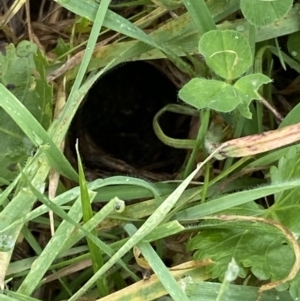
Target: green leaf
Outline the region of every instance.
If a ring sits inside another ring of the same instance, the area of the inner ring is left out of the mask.
[[[260,94],[256,91],[264,84],[270,83],[272,80],[266,76],[262,74],[252,74],[243,77],[238,80],[234,85],[235,90],[237,90],[240,92],[236,95],[241,95],[239,108],[238,108],[240,112],[243,116],[247,118],[251,118],[252,115],[249,109],[249,106],[252,100],[256,99],[260,99]]]
[[[296,187],[287,192],[284,191],[274,194],[275,201],[273,205],[265,211],[264,217],[267,218],[276,220],[289,229],[294,235],[298,237],[300,233],[299,215],[300,205],[299,200],[300,188]],[[293,146],[279,161],[277,167],[273,166],[270,171],[271,180],[273,184],[286,182],[290,179],[300,178],[300,162],[299,153],[296,146]],[[300,274],[298,273],[296,277],[290,282],[290,294],[296,301],[300,296]],[[287,258],[287,254],[282,253],[282,258]]]
[[[292,295],[293,300],[298,300],[300,296],[300,274],[298,273],[295,278],[294,278],[290,284],[290,288],[289,290],[291,297]]]
[[[198,109],[209,108],[221,112],[230,112],[234,110],[241,102],[238,97],[236,97],[234,89],[232,86],[224,82],[215,80],[210,80],[202,78],[194,78],[185,85],[179,92],[179,97],[185,102],[194,107]]]
[[[282,17],[289,11],[293,4],[293,0],[268,1],[264,0],[241,0],[240,6],[243,13],[246,19],[252,24],[258,26],[265,26],[274,22]]]
[[[294,254],[292,248],[287,244],[282,234],[278,231],[274,231],[270,226],[261,224],[253,224],[250,228],[248,223],[235,222],[231,224],[231,228],[227,229],[220,229],[220,226],[215,226],[215,229],[203,230],[188,243],[188,250],[197,250],[194,254],[195,260],[200,260],[209,258],[215,263],[206,267],[206,272],[211,273],[213,278],[223,278],[232,256],[240,266],[239,276],[244,278],[247,274],[247,268],[250,268],[252,272],[258,279],[263,280],[273,279],[271,280],[281,279],[288,274],[294,262]]]
[[[219,112],[224,112],[224,113],[233,111],[237,107],[242,115],[247,118],[251,118],[251,114],[249,108],[250,102],[254,99],[260,99],[260,96],[257,91],[260,87],[262,85],[271,81],[268,77],[262,74],[252,74],[239,79],[233,86],[224,82],[214,80],[210,80],[202,78],[194,78],[183,87],[179,92],[179,96],[183,101],[200,110],[206,108],[215,110]]]
[[[57,56],[58,57],[66,55],[70,50],[70,44],[66,43],[62,38],[58,38],[56,47],[53,50],[53,51]]]
[[[279,292],[275,289],[264,292],[261,297],[258,292],[259,288],[243,284],[241,285],[233,285],[231,284],[227,287],[225,296],[220,300],[225,301],[252,301],[256,300],[265,301],[275,301],[277,300],[292,301],[297,299],[291,297],[288,292]],[[191,301],[200,301],[198,300],[213,301],[218,300],[217,297],[218,293],[222,291],[222,284],[214,282],[202,281],[194,281],[195,276],[191,282],[190,277],[182,277],[181,281],[185,284],[185,290]]]
[[[36,55],[37,50],[37,46],[27,41],[23,41],[18,44],[16,49],[13,44],[9,44],[6,48],[4,53],[0,53],[0,64],[1,68],[0,75],[0,82],[17,97],[20,101],[45,128],[49,126],[52,112],[51,106],[52,94],[52,88],[45,82],[46,75],[44,69],[45,64],[43,59],[40,54]],[[0,175],[7,180],[12,180],[18,171],[17,164],[23,165],[34,150],[34,145],[26,136],[22,130],[4,110],[3,108],[0,108],[0,138],[1,142],[0,149]]]
[[[213,30],[204,34],[201,38],[199,44],[199,51],[205,58],[208,65],[216,74],[229,81],[237,78],[247,71],[251,66],[253,58],[249,43],[245,36],[241,33],[237,31],[231,30],[219,31],[221,30]]]
[[[299,200],[300,188],[295,188],[287,192],[282,192],[275,194],[275,203],[271,207],[266,210],[265,217],[274,219],[286,226],[289,230],[295,233],[300,233],[299,215],[300,205]],[[270,174],[272,183],[280,183],[285,182],[290,179],[293,179],[300,176],[300,160],[299,155],[296,151],[296,148],[293,148],[288,151],[285,156],[280,159],[278,163],[278,167],[273,166],[270,171]]]

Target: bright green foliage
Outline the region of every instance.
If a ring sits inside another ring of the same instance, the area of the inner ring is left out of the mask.
[[[46,129],[50,125],[51,111],[52,90],[45,80],[45,63],[41,54],[37,52],[37,46],[27,41],[23,41],[15,48],[13,44],[8,45],[0,54],[0,83],[7,87],[32,114]],[[6,112],[0,107],[0,138],[1,142],[0,149],[0,175],[7,180],[13,180],[18,172],[17,163],[23,163],[30,155],[33,150],[33,145],[23,132]]]
[[[251,24],[258,26],[265,26],[274,22],[284,16],[289,10],[292,6],[293,0],[266,1],[262,0],[241,0],[241,9],[244,15]]]
[[[293,299],[294,300],[298,300],[298,299],[300,295],[300,275],[299,272],[290,284],[289,292]]]
[[[232,80],[239,77],[249,69],[253,62],[252,54],[249,43],[244,35],[236,31],[230,30],[221,31],[219,30],[212,30],[202,36],[199,43],[199,51],[204,57],[207,64],[214,73],[224,78],[226,82],[215,80],[210,80],[203,78],[194,78],[189,82],[179,91],[179,95],[182,100],[199,110],[206,108],[225,113],[230,112],[236,109],[246,118],[251,118],[249,107],[252,100],[261,98],[257,90],[264,84],[271,82],[269,78],[262,74],[251,74],[240,78],[232,85]]]
[[[209,108],[217,111],[224,112],[228,112],[232,111],[239,105],[240,101],[238,97],[235,97],[234,90],[232,86],[221,81],[215,80],[210,80],[203,78],[194,78],[185,85],[179,92],[179,97],[184,101],[190,105],[198,109]]]
[[[300,232],[299,217],[299,208],[300,210],[299,197],[300,189],[298,188],[283,192],[281,192],[274,195],[275,199],[275,203],[271,207],[267,209],[264,215],[267,218],[274,219],[281,223],[291,231],[292,231],[295,236],[298,237]],[[278,163],[278,167],[273,166],[270,171],[271,179],[273,183],[279,182],[283,182],[296,177],[299,177],[300,171],[300,163],[299,154],[297,154],[296,148],[292,148],[285,156],[280,159]],[[300,294],[300,277],[299,272],[296,277],[292,281],[290,284],[290,294],[294,299],[299,298]],[[282,254],[282,258],[287,259],[286,254]]]
[[[271,79],[266,76],[262,74],[251,74],[241,78],[234,84],[234,88],[240,98],[240,104],[238,109],[243,116],[247,118],[251,118],[251,114],[249,108],[251,101],[255,99],[259,100],[260,98],[258,91],[263,84],[271,83]]]
[[[251,114],[249,110],[249,105],[253,99],[261,99],[257,91],[262,85],[270,82],[271,80],[266,76],[262,74],[252,74],[241,78],[233,85],[228,84],[224,82],[216,80],[210,80],[202,78],[194,78],[189,82],[178,92],[181,99],[190,105],[200,110],[206,108],[212,109],[221,112],[230,112],[237,108],[244,117],[251,118]]]
[[[294,262],[294,254],[292,248],[288,246],[285,239],[279,231],[270,233],[270,226],[266,226],[262,224],[256,225],[256,227],[242,227],[240,223],[235,223],[228,229],[216,226],[212,229],[203,231],[193,238],[188,245],[188,250],[197,250],[193,257],[198,260],[209,258],[214,261],[213,265],[207,266],[206,271],[212,273],[212,278],[223,278],[229,262],[234,258],[240,266],[239,276],[243,278],[249,273],[248,268],[250,268],[252,273],[260,280],[277,279],[281,279],[288,274]]]
[[[199,51],[204,57],[208,66],[218,75],[228,81],[230,81],[237,78],[247,71],[250,67],[253,59],[249,43],[244,35],[238,31],[230,30],[221,31],[219,30],[212,30],[202,36],[199,43]]]
[[[262,223],[211,221],[209,216],[221,213],[232,215],[263,216],[280,222],[299,236],[297,195],[299,195],[299,164],[296,149],[286,153],[291,147],[249,160],[227,161],[215,172],[217,164],[203,172],[204,185],[186,187],[198,171],[181,183],[151,183],[127,177],[113,177],[97,180],[84,186],[87,202],[94,197],[108,203],[98,212],[87,218],[82,226],[82,208],[78,186],[50,200],[45,194],[46,178],[51,168],[73,179],[78,179],[58,148],[61,144],[73,117],[89,87],[107,70],[124,61],[168,58],[187,75],[200,74],[204,78],[194,78],[178,93],[185,102],[199,110],[201,125],[194,150],[199,150],[208,139],[207,128],[217,137],[216,129],[220,126],[220,139],[224,138],[224,124],[207,127],[217,114],[209,109],[223,113],[233,112],[238,114],[220,114],[234,131],[233,136],[238,138],[246,133],[264,130],[266,113],[259,102],[252,106],[250,101],[262,99],[258,90],[271,79],[259,72],[266,72],[273,77],[270,51],[299,73],[297,34],[290,39],[288,47],[291,56],[286,55],[280,38],[278,48],[271,46],[272,39],[299,31],[299,6],[295,5],[290,11],[293,0],[264,1],[252,0],[196,0],[190,1],[156,0],[139,15],[132,14],[131,21],[108,8],[109,0],[96,1],[84,0],[57,0],[58,4],[79,16],[80,24],[74,24],[70,40],[65,35],[52,52],[61,57],[49,64],[30,42],[22,42],[18,47],[8,46],[5,54],[0,54],[0,101],[5,111],[0,111],[0,175],[8,184],[17,174],[7,170],[27,158],[34,143],[38,152],[26,163],[20,183],[17,178],[1,195],[0,232],[0,254],[0,289],[8,278],[16,278],[9,284],[11,291],[4,289],[11,300],[29,299],[33,292],[42,285],[43,277],[69,268],[71,262],[62,257],[77,254],[75,243],[84,238],[90,240],[103,254],[104,265],[88,280],[77,281],[77,276],[59,278],[63,295],[56,300],[77,300],[82,294],[96,294],[91,289],[104,274],[113,285],[112,270],[120,268],[120,276],[129,275],[134,282],[139,279],[126,265],[132,256],[132,246],[141,246],[142,253],[164,286],[164,294],[174,294],[174,300],[217,300],[222,287],[217,283],[195,281],[199,271],[192,278],[188,272],[176,284],[155,252],[149,253],[147,244],[184,231],[183,221],[206,219],[196,226],[202,231],[190,241],[188,246],[198,259],[211,258],[215,263],[205,268],[213,277],[223,279],[229,262],[234,258],[238,265],[240,278],[252,274],[261,280],[282,279],[289,273],[294,262],[294,253],[283,234],[276,228]],[[37,256],[25,260],[10,263],[13,244],[30,221],[38,222],[51,209],[56,214],[57,230],[46,246],[40,246],[33,236],[24,238],[32,245],[38,246]],[[73,69],[50,78],[50,82],[66,74],[67,87],[72,87],[65,107],[46,133],[51,121],[51,108],[52,91],[46,83],[45,67],[49,74],[68,59],[76,58],[75,53],[85,45],[84,59],[77,61]],[[257,300],[258,288],[241,285],[229,285],[221,300]],[[127,221],[134,223],[138,220],[139,229],[128,240],[117,240],[125,234],[120,225]],[[280,290],[290,288],[290,294],[295,299],[300,297],[300,279],[298,274],[295,279],[281,286]],[[108,28],[123,35],[93,52],[96,43],[109,36]],[[286,295],[273,290],[263,295],[262,300],[290,300]],[[266,210],[254,202],[274,194],[276,203]],[[115,242],[103,240],[102,233],[94,230],[103,223],[111,226],[109,234]],[[287,125],[300,120],[297,105],[282,124]],[[138,203],[123,207],[116,202],[118,197],[125,199],[147,199]],[[265,173],[267,179],[244,176],[254,169],[262,169],[261,174]],[[86,73],[101,67],[105,68],[84,83]],[[197,50],[204,56],[205,61],[195,63]],[[187,7],[187,12],[169,12],[183,5]],[[156,288],[152,286],[147,297],[155,299]],[[36,198],[45,203],[31,211]],[[194,285],[198,290],[192,297],[188,285]],[[140,296],[146,291],[143,285],[135,293]],[[269,181],[269,174],[272,182],[266,186],[252,187]],[[84,41],[88,28],[92,25],[88,41]],[[259,57],[260,46],[268,45]],[[17,98],[13,97],[1,84],[7,87]],[[156,253],[162,252],[158,241]],[[10,267],[19,268],[16,274]],[[278,163],[278,167],[268,168]],[[69,80],[76,78],[74,84]]]
[[[274,280],[283,279],[290,271],[295,261],[294,252],[281,232],[272,226],[259,223],[240,222],[226,223],[218,221],[214,223],[205,222],[202,226],[205,230],[198,234],[188,243],[188,250],[197,250],[193,256],[198,260],[209,258],[213,260],[216,264],[207,267],[207,271],[211,272],[213,278],[223,278],[228,264],[233,256],[241,267],[239,277],[245,277],[248,272],[246,268],[250,268],[252,273],[260,280]],[[272,219],[277,221],[298,236],[300,232],[299,217],[300,204],[299,203],[299,189],[293,189],[275,194],[275,203],[266,210],[257,209],[256,215],[260,215],[267,219]],[[279,160],[277,167],[272,167],[270,172],[271,180],[273,184],[285,182],[299,176],[300,170],[300,160],[295,148],[292,148],[286,155]],[[291,283],[290,290],[292,296],[296,298],[300,292],[299,279],[299,274]],[[230,209],[225,213],[230,214],[243,214],[242,206],[239,210]],[[280,286],[280,289],[287,289],[287,284]]]
[[[300,233],[299,213],[300,207],[299,198],[300,188],[282,192],[281,192],[274,195],[275,199],[275,203],[271,207],[267,209],[264,215],[267,218],[276,220],[285,226],[291,231],[295,233]],[[280,183],[294,178],[299,177],[300,171],[300,160],[299,156],[296,151],[293,147],[285,156],[280,159],[278,163],[278,167],[273,166],[270,171],[271,179],[273,183]]]

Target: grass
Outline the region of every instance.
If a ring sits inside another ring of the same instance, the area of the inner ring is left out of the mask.
[[[4,36],[11,43],[0,56],[0,88],[1,182],[0,207],[0,300],[163,300],[163,295],[172,300],[295,300],[299,297],[299,255],[298,234],[299,186],[298,105],[293,96],[299,91],[292,85],[300,69],[298,54],[297,33],[300,28],[298,4],[288,0],[282,0],[282,7],[265,1],[265,12],[276,11],[277,19],[267,21],[248,1],[158,1],[139,3],[134,2],[109,5],[109,0],[99,3],[86,0],[48,1],[50,11],[59,13],[47,17],[47,7],[30,7],[27,1],[16,1],[0,20]],[[91,86],[106,72],[121,63],[132,60],[150,60],[163,59],[170,61],[181,78],[179,96],[185,102],[166,106],[154,116],[154,130],[163,143],[188,150],[182,169],[172,181],[153,182],[125,175],[111,176],[87,182],[79,153],[76,167],[67,160],[62,149],[72,120]],[[164,134],[159,123],[159,116],[171,110],[179,114],[200,118],[201,122],[193,136],[183,140],[173,139]],[[28,22],[28,41],[19,42],[22,32],[11,17],[17,14]],[[42,30],[48,31],[52,42],[44,40]],[[231,37],[237,37],[241,44],[232,42]],[[68,18],[67,11],[74,13],[74,19]],[[20,15],[23,5],[26,13]]]

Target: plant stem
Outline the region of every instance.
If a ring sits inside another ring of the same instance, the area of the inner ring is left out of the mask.
[[[200,111],[199,117],[201,122],[201,124],[197,135],[195,147],[193,149],[184,172],[183,177],[184,179],[190,174],[194,167],[195,161],[200,148],[203,144],[205,136],[206,133],[208,128],[210,116],[210,110]]]

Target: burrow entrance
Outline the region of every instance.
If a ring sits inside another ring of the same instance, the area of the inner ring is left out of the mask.
[[[80,151],[87,175],[90,180],[111,175],[122,174],[145,177],[154,180],[170,179],[175,177],[183,163],[186,155],[186,151],[167,146],[156,137],[152,124],[154,115],[168,103],[177,103],[177,94],[178,90],[174,83],[161,71],[151,64],[146,62],[137,61],[121,64],[104,74],[90,90],[78,111],[71,126],[68,137],[71,153],[75,158],[74,145],[78,137]],[[176,138],[186,138],[188,134],[190,121],[188,117],[172,113],[165,113],[160,120],[161,127],[168,136]]]

